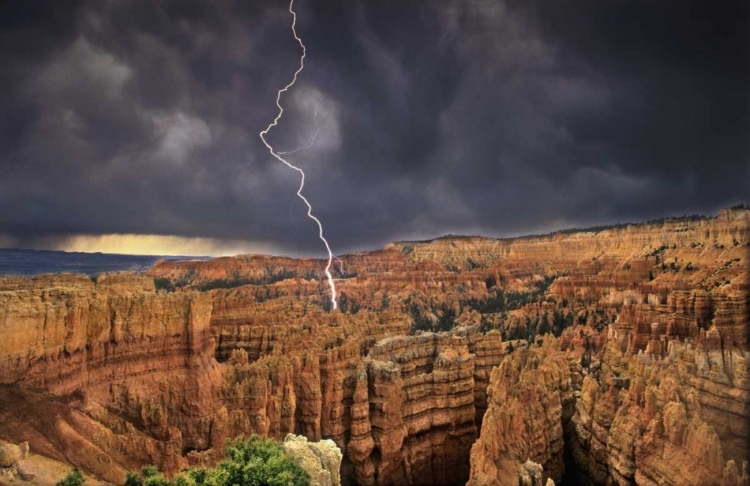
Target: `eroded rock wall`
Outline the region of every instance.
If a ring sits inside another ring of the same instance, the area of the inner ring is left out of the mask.
[[[496,336],[483,345],[483,337],[470,330],[463,329],[451,334],[423,334],[382,339],[372,346],[364,357],[356,340],[320,355],[309,353],[300,358],[273,355],[248,363],[246,351],[238,351],[230,358],[231,374],[227,381],[226,418],[220,428],[224,435],[258,433],[280,438],[291,431],[315,439],[322,437],[332,438],[344,451],[342,477],[357,484],[461,484],[468,476],[468,456],[471,445],[477,436],[475,396],[482,383],[475,381],[475,355],[470,352],[466,334],[470,332],[475,345],[486,350],[504,345]],[[492,351],[493,356],[502,356],[502,351]]]
[[[127,470],[152,462],[171,472],[189,464],[212,464],[220,457],[225,437],[256,433],[282,439],[289,433],[332,439],[343,452],[342,479],[363,484],[453,484],[469,478],[470,445],[476,440],[472,484],[514,471],[521,482],[541,465],[544,477],[561,477],[563,444],[574,447],[581,466],[599,481],[680,483],[681,476],[668,465],[673,456],[687,460],[700,452],[713,459],[702,475],[720,473],[729,482],[742,477],[742,457],[747,455],[748,250],[750,210],[727,210],[715,218],[673,220],[594,231],[507,240],[453,237],[424,242],[396,242],[379,251],[345,256],[335,265],[341,308],[331,311],[320,261],[251,256],[218,259],[208,262],[161,262],[146,277],[134,275],[101,276],[95,283],[86,277],[64,275],[30,278],[0,278],[0,436],[17,443],[28,439],[33,452],[77,465],[103,479],[119,483]],[[418,320],[421,326],[452,328],[451,333],[411,335]],[[559,340],[542,335],[549,330],[561,335]],[[509,444],[511,431],[523,439]]]
[[[468,484],[472,486],[487,485],[521,485],[529,475],[524,463],[531,461],[542,466],[544,478],[560,479],[564,471],[563,457],[564,427],[573,415],[574,407],[574,384],[577,380],[571,378],[571,367],[574,375],[580,373],[576,363],[561,349],[556,339],[547,337],[541,347],[534,346],[517,350],[492,371],[488,392],[488,406],[481,429],[481,434],[471,451],[471,476]]]
[[[207,432],[211,429],[220,398],[216,385],[221,382],[221,374],[213,357],[213,343],[209,328],[211,304],[207,296],[195,293],[155,294],[152,279],[130,275],[101,276],[96,283],[86,277],[58,276],[24,279],[0,278],[0,336],[0,383],[2,388],[0,413],[4,436],[16,441],[29,440],[32,450],[45,452],[58,460],[67,458],[69,450],[78,450],[74,463],[109,480],[120,479],[126,467],[150,461],[171,469],[187,465],[183,455],[190,450],[205,448]]]
[[[693,349],[690,345],[672,341],[665,357],[656,359],[645,354],[631,355],[621,352],[613,340],[602,357],[602,369],[585,378],[573,421],[575,433],[569,437],[576,460],[600,485],[610,480],[619,485],[644,484],[698,485],[703,484],[743,484],[739,479],[748,456],[748,424],[750,420],[750,397],[747,378],[748,374],[747,355],[736,350],[726,352],[733,355],[731,379],[720,364],[709,370],[708,363],[714,353]]]

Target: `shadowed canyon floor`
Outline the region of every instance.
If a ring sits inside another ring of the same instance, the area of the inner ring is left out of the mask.
[[[13,444],[28,443],[31,454],[78,467],[92,478],[121,484],[127,471],[152,463],[171,473],[189,465],[216,464],[226,438],[256,433],[282,439],[289,433],[333,440],[343,452],[342,483],[368,485],[539,484],[576,475],[599,485],[748,485],[748,422],[750,415],[749,299],[750,210],[733,208],[713,217],[671,218],[648,223],[504,240],[474,237],[447,237],[430,241],[393,243],[378,251],[343,256],[335,267],[340,309],[332,311],[321,260],[244,255],[199,262],[159,262],[145,274],[108,274],[96,278],[66,274],[31,277],[0,277],[0,439]],[[21,484],[26,459],[12,454],[4,441],[0,445],[0,484]],[[55,479],[36,473],[39,484],[54,484]]]

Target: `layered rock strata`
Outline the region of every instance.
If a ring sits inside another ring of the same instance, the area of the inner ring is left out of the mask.
[[[750,403],[747,356],[734,350],[726,353],[733,355],[731,379],[714,358],[714,370],[708,369],[712,354],[675,341],[671,342],[665,359],[654,359],[645,354],[630,355],[619,350],[616,341],[611,341],[602,359],[602,369],[585,378],[573,421],[575,432],[571,437],[571,445],[576,460],[599,485],[611,481],[619,485],[641,484],[645,485],[668,484],[674,485],[747,484],[748,430]]]
[[[548,478],[559,481],[564,471],[563,456],[564,428],[574,412],[574,384],[577,380],[571,378],[571,374],[579,374],[581,368],[561,350],[556,339],[547,337],[541,347],[522,348],[517,350],[492,371],[488,392],[488,406],[481,430],[481,434],[471,451],[471,465],[470,486],[489,485],[505,486],[529,484],[534,476],[539,476],[535,481],[538,485]],[[539,474],[529,474],[528,460],[539,465]]]
[[[468,474],[468,452],[477,435],[474,402],[474,355],[470,354],[465,337],[428,333],[419,336],[391,338],[380,341],[371,349],[366,361],[367,373],[369,432],[348,447],[362,461],[354,464],[358,484],[457,484]]]
[[[0,374],[0,422],[4,423],[3,436],[15,441],[28,440],[34,450],[58,460],[69,460],[66,451],[78,450],[73,463],[109,481],[121,480],[126,468],[145,462],[157,463],[173,470],[188,464],[183,456],[189,450],[207,448],[206,438],[219,404],[216,385],[221,382],[221,373],[213,357],[213,344],[209,328],[211,305],[207,296],[191,293],[155,295],[151,278],[124,276],[103,276],[95,283],[85,277],[62,276],[0,280],[0,306],[2,310]]]
[[[281,439],[293,432],[314,441],[330,437],[343,452],[342,480],[364,484],[453,484],[469,479],[469,450],[478,436],[475,470],[513,471],[522,482],[527,459],[543,466],[543,477],[559,478],[562,472],[562,440],[575,451],[580,464],[599,482],[680,484],[681,475],[668,464],[673,454],[686,459],[701,450],[714,459],[706,469],[730,482],[743,477],[742,460],[747,454],[747,371],[750,210],[725,210],[716,218],[681,218],[644,224],[506,240],[453,237],[424,242],[396,242],[379,251],[343,256],[335,271],[341,309],[332,312],[320,261],[254,256],[216,259],[208,262],[161,262],[147,275],[105,275],[96,279],[67,275],[27,278],[0,277],[0,437],[16,442],[28,441],[34,452],[78,466],[102,479],[120,483],[126,471],[152,462],[171,473],[188,464],[211,464],[220,458],[225,437],[256,433]],[[503,445],[492,427],[508,417],[505,405],[526,414],[525,438],[517,445]],[[697,445],[710,428],[717,435],[721,453],[711,443]],[[451,333],[408,335],[420,327],[451,329]],[[662,375],[680,386],[675,396],[662,391]],[[621,417],[633,413],[649,418],[637,426]],[[517,349],[501,368],[492,372],[512,347]],[[541,335],[550,331],[562,336],[556,341]],[[518,408],[524,399],[537,406]],[[530,385],[545,382],[549,390]],[[483,479],[471,473],[473,484]]]

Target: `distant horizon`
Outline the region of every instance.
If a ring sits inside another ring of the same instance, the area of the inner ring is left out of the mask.
[[[136,255],[111,254],[100,252],[70,252],[58,250],[5,248],[0,248],[0,275],[7,276],[32,276],[46,274],[73,273],[86,275],[93,278],[103,273],[122,272],[142,272],[151,269],[157,261],[206,261],[211,257],[200,256]]]
[[[39,248],[0,247],[0,251],[40,252],[63,253],[74,254],[97,255],[97,254],[113,256],[152,257],[181,258],[179,257],[192,258],[216,258],[209,255],[171,255],[149,254],[138,254],[118,253],[114,253],[103,251],[86,251],[64,250],[47,249]]]
[[[606,229],[637,224],[647,224],[656,222],[660,220],[667,220],[696,217],[705,219],[718,217],[719,211],[734,209],[750,209],[750,205],[742,202],[732,206],[721,208],[713,214],[675,214],[653,219],[637,221],[632,220],[626,221],[605,223],[582,227],[574,226],[563,226],[543,232],[534,233],[530,232],[505,236],[501,236],[482,234],[459,234],[449,233],[430,237],[414,239],[404,238],[396,239],[385,244],[336,254],[342,256],[361,252],[376,251],[390,244],[430,242],[441,239],[456,238],[485,238],[503,240],[550,236],[558,233],[581,232]],[[266,251],[256,251],[214,254],[204,253],[132,253],[101,250],[89,251],[72,248],[42,248],[11,246],[0,246],[0,251],[15,251],[48,252],[91,255],[101,254],[111,256],[136,257],[159,257],[171,259],[210,259],[248,255],[294,258],[324,259],[324,256],[299,254],[277,253]],[[123,235],[129,237],[136,236],[174,238],[174,236],[160,235]],[[99,235],[92,238],[115,237],[120,235]],[[177,237],[180,238],[189,239],[189,237]]]

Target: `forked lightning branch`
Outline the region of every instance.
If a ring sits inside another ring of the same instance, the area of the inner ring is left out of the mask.
[[[328,242],[325,238],[321,221],[312,213],[312,206],[302,193],[305,181],[305,174],[302,169],[292,164],[281,156],[283,154],[296,152],[300,149],[288,152],[276,152],[272,146],[265,138],[271,129],[277,125],[282,116],[284,111],[281,105],[281,95],[287,91],[296,83],[298,75],[304,68],[304,62],[306,54],[306,48],[296,31],[296,13],[293,9],[293,4],[294,0],[290,0],[289,11],[292,15],[293,19],[292,24],[292,32],[296,41],[298,42],[302,50],[302,54],[300,58],[300,66],[295,72],[292,81],[277,92],[276,102],[279,112],[272,122],[266,129],[260,132],[260,138],[269,150],[272,156],[300,174],[300,185],[296,194],[303,201],[307,207],[307,216],[317,224],[319,231],[319,238],[324,244],[328,253],[328,258],[325,272],[331,292],[331,296],[333,309],[338,308],[336,290],[334,281],[330,270],[334,256]],[[309,147],[306,148],[312,147],[315,141],[315,136],[314,136]]]

